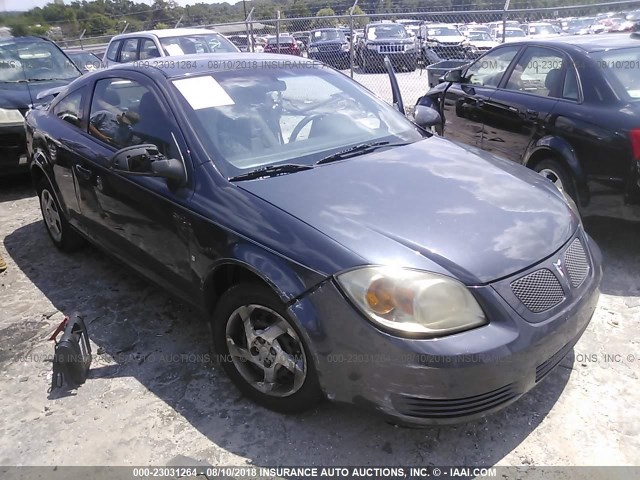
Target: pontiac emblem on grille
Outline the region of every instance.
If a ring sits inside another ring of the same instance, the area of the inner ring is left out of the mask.
[[[559,259],[555,262],[553,262],[553,264],[560,275],[560,276],[564,278],[565,276],[562,266],[562,261],[563,260]]]

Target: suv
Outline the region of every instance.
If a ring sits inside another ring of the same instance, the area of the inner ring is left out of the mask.
[[[395,68],[404,69],[411,71],[416,71],[418,59],[418,52],[415,41],[409,34],[403,25],[391,22],[375,22],[367,25],[363,36],[358,42],[355,53],[358,66],[365,72],[382,68],[384,64],[384,57],[388,57]]]
[[[24,126],[24,115],[38,100],[38,95],[48,90],[63,87],[82,73],[55,43],[45,38],[26,36],[13,38],[4,38],[0,40],[0,175],[28,172],[27,151]]]
[[[350,45],[348,40],[341,29],[335,28],[323,28],[311,31],[308,42],[309,48],[308,53],[308,57],[322,62],[339,69],[345,69],[350,67]]]
[[[176,29],[150,30],[117,35],[112,38],[107,48],[103,61],[106,66],[116,63],[125,63],[142,60],[143,61],[155,58],[188,54],[240,52],[235,45],[222,35],[212,30],[192,28],[180,28]]]

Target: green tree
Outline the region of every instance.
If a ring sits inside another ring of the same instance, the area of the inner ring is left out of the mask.
[[[314,27],[315,28],[330,27],[334,27],[338,25],[338,19],[334,18],[321,18],[324,17],[330,17],[336,15],[335,11],[330,7],[326,7],[321,9],[316,12],[316,18],[313,23]]]
[[[370,21],[369,17],[363,15],[367,15],[357,4],[353,9],[353,13],[354,19],[353,23],[355,28],[364,28]],[[344,15],[348,17],[351,13],[351,7],[345,11]]]

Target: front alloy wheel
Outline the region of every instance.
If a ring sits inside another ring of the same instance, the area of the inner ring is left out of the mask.
[[[285,397],[296,393],[303,384],[307,374],[307,363],[304,350],[298,336],[288,322],[276,312],[266,307],[254,304],[240,307],[233,312],[227,322],[226,333],[226,343],[233,364],[246,382],[261,392],[274,397]]]
[[[286,413],[300,412],[311,407],[322,398],[316,371],[302,336],[287,313],[286,307],[269,287],[258,283],[244,283],[233,286],[223,293],[217,304],[212,321],[213,345],[218,358],[229,377],[239,390],[254,401],[270,409]]]

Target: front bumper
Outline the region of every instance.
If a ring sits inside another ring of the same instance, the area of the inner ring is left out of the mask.
[[[377,65],[384,65],[384,58],[388,56],[393,66],[410,66],[417,62],[418,54],[417,50],[401,52],[380,52],[377,50],[366,49],[363,54],[366,58],[368,62]]]
[[[336,50],[335,51],[321,52],[309,52],[309,58],[316,60],[331,66],[336,65],[348,65],[350,62],[350,51]]]
[[[26,138],[24,127],[23,125],[13,125],[11,126],[4,126],[0,127],[0,176],[22,173],[27,172],[29,168],[27,159]]]
[[[597,304],[601,277],[600,254],[597,245],[583,233],[579,233],[584,242],[589,244],[591,269],[581,288],[542,320],[534,323],[526,320],[514,310],[492,286],[473,287],[473,292],[485,311],[490,324],[479,328],[437,339],[413,339],[399,338],[380,331],[351,306],[333,281],[328,281],[290,307],[290,312],[302,325],[313,355],[323,390],[329,399],[363,406],[377,411],[401,424],[418,425],[458,423],[472,420],[502,409],[536,386],[568,353],[587,327]],[[546,268],[556,258],[551,257],[532,269]]]

